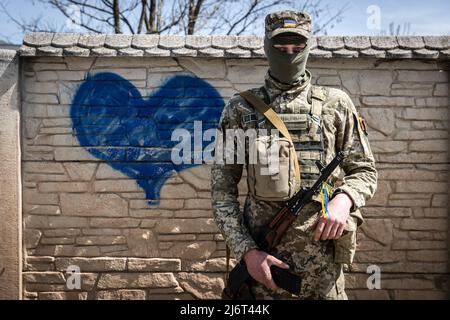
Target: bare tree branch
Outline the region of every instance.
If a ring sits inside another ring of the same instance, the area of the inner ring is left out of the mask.
[[[325,34],[342,20],[344,12],[348,9],[347,4],[336,7],[325,4],[320,0],[177,0],[169,2],[159,0],[34,0],[40,3],[49,5],[61,14],[84,30],[97,33],[113,32],[118,33],[155,33],[160,34],[165,33],[186,34],[190,35],[198,33],[237,35],[252,33],[261,33],[262,29],[264,16],[272,11],[286,9],[307,11],[312,16],[314,24],[313,34]],[[24,32],[29,31],[43,31],[70,30],[69,23],[58,26],[49,24],[45,16],[39,16],[26,21],[10,14],[3,2],[0,2],[0,12],[3,12],[10,21]],[[81,16],[79,20],[74,22],[73,7],[77,8]]]
[[[55,8],[59,9],[62,14],[69,19],[73,19],[72,18],[69,13],[66,9],[66,7],[63,7],[58,1],[54,1],[52,0],[52,4]],[[94,28],[87,24],[85,24],[81,22],[80,25],[81,26],[86,29],[93,32],[97,33],[101,33],[101,30],[97,29]],[[95,20],[99,20],[100,22],[107,23],[107,20],[100,20],[97,16],[93,16],[81,9],[80,11],[86,16],[90,18]]]
[[[227,33],[227,35],[230,35],[231,33],[239,23],[246,19],[252,12],[259,2],[259,0],[253,0],[250,6],[243,16],[240,17],[237,21],[233,23]]]
[[[337,21],[339,22],[344,11],[347,10],[348,6],[347,2],[343,7],[342,7],[335,13],[330,15],[330,16],[326,21],[319,25],[318,26],[314,31],[314,34],[316,34],[320,32],[324,32],[326,35],[326,30],[330,25],[333,27],[334,27],[333,22]]]

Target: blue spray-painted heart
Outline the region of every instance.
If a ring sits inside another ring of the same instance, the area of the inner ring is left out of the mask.
[[[193,134],[194,121],[202,121],[202,131],[216,127],[225,103],[217,90],[205,81],[190,75],[176,75],[166,80],[164,84],[144,99],[134,85],[122,77],[114,73],[106,72],[88,76],[78,89],[73,100],[70,112],[73,126],[80,145],[84,147],[94,156],[105,161],[113,168],[136,180],[139,186],[143,188],[150,204],[159,204],[160,188],[173,173],[196,165],[193,160],[189,163],[175,164],[171,161],[171,149],[179,142],[171,140],[172,131],[176,129],[185,129]],[[202,149],[211,142],[201,141]],[[192,151],[194,142],[192,138]]]

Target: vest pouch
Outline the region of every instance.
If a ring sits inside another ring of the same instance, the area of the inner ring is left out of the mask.
[[[311,122],[311,118],[310,115],[306,114],[291,114],[287,113],[289,114],[278,114],[279,118],[283,121],[289,131],[294,130],[298,130],[305,131],[309,130]]]
[[[257,158],[255,163],[249,163],[248,168],[247,181],[249,190],[256,199],[267,201],[285,201],[289,199],[299,190],[300,184],[300,178],[296,176],[295,161],[298,161],[295,153],[295,149],[293,143],[289,139],[272,135],[259,136],[255,139],[254,146]]]

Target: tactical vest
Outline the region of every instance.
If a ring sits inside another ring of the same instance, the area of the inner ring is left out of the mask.
[[[284,122],[291,135],[298,158],[300,162],[301,187],[306,188],[310,188],[319,177],[319,170],[315,162],[317,160],[324,161],[324,145],[322,131],[322,106],[328,95],[328,89],[318,86],[311,85],[308,94],[308,104],[303,108],[299,108],[292,113],[278,113],[278,115]],[[269,96],[264,86],[259,89],[264,96],[264,100],[266,104],[270,104]],[[258,123],[263,123],[265,120],[263,115],[257,112],[257,117]]]

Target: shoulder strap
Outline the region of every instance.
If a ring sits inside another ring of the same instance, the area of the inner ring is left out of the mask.
[[[276,112],[259,98],[254,95],[248,91],[244,91],[239,94],[249,103],[253,106],[267,118],[283,135],[286,138],[293,144],[293,142],[289,132],[284,123],[278,116]],[[296,177],[299,181],[300,176],[300,172],[298,160],[296,152],[294,154]]]
[[[272,108],[267,105],[259,98],[253,95],[250,91],[246,91],[239,93],[243,98],[260,112],[282,133],[282,135],[292,142],[292,139],[288,130],[283,122]]]
[[[311,89],[310,90],[312,107],[311,108],[311,114],[321,117],[322,109],[323,101],[327,99],[328,94],[328,90],[326,88],[319,86],[311,85]]]

